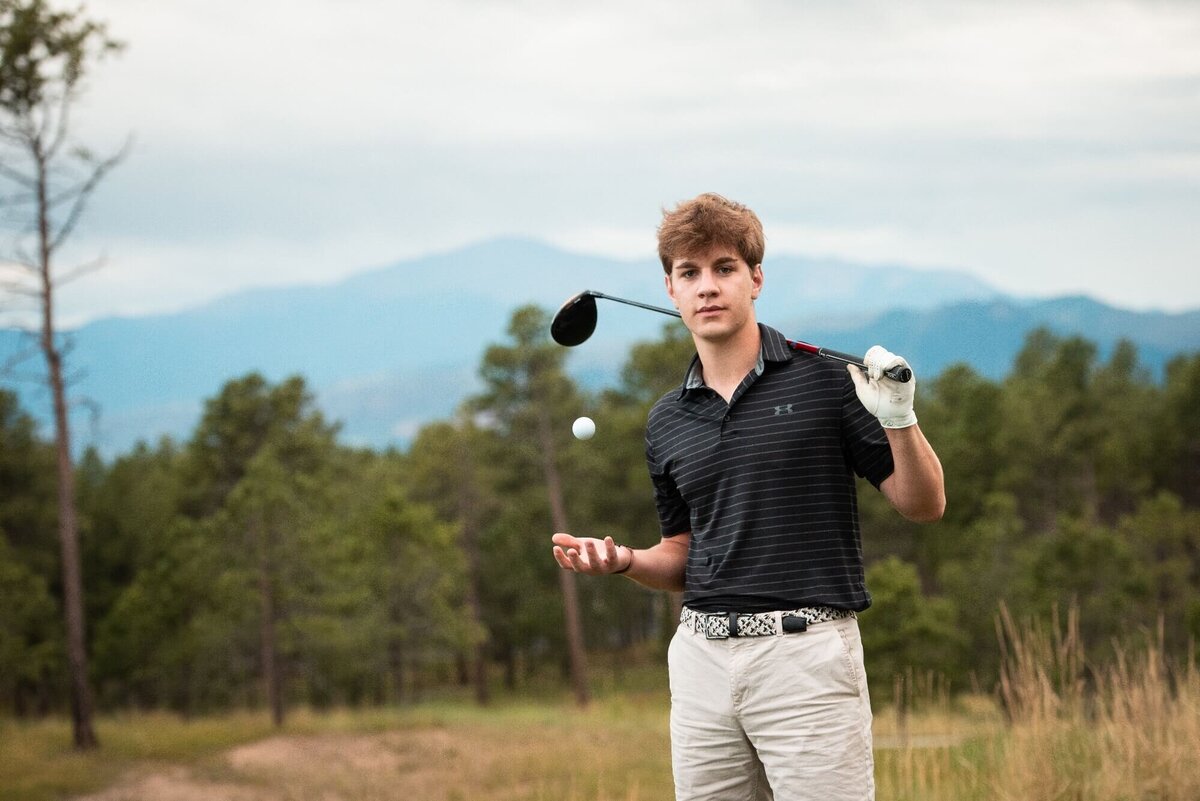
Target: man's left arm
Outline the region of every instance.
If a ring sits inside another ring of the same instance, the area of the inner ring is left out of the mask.
[[[894,472],[880,483],[880,490],[901,515],[916,522],[932,522],[941,518],[945,508],[944,478],[942,468],[934,450],[919,428],[913,407],[916,383],[915,375],[909,382],[897,382],[884,375],[884,371],[899,365],[908,366],[906,360],[876,345],[864,357],[867,373],[852,365],[848,368],[855,385],[856,393],[866,409],[878,418],[889,441],[894,464]]]

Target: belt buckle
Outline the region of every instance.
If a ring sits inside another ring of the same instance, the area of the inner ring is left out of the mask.
[[[722,634],[719,629],[719,624],[725,620],[720,615],[702,614],[701,617],[702,624],[706,638],[711,640],[728,638],[728,632]]]

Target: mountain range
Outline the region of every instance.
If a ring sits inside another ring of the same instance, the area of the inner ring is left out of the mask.
[[[326,415],[341,422],[345,442],[372,447],[403,446],[422,424],[449,416],[463,399],[480,388],[475,374],[486,346],[506,340],[506,324],[515,307],[532,303],[552,312],[567,298],[586,288],[667,307],[659,265],[652,260],[623,261],[570,252],[531,240],[499,239],[362,272],[336,283],[247,290],[171,315],[97,319],[63,335],[71,344],[70,363],[78,372],[71,394],[84,400],[75,429],[78,447],[94,446],[109,457],[165,435],[186,440],[198,420],[204,399],[215,395],[225,381],[256,370],[274,382],[294,373],[304,375]],[[1200,310],[1174,314],[1122,310],[1086,297],[1024,299],[1007,296],[965,273],[886,264],[868,265],[781,255],[768,258],[758,317],[791,337],[857,354],[878,342],[907,357],[919,375],[934,376],[952,362],[966,362],[986,377],[1002,378],[1030,328],[1042,326],[1095,341],[1103,355],[1122,337],[1136,343],[1143,364],[1156,376],[1171,355],[1200,349]],[[667,318],[602,300],[597,334],[569,354],[568,368],[584,386],[596,388],[614,383],[630,344],[657,336]],[[18,391],[25,409],[44,421],[49,406],[44,389],[9,370],[0,385]],[[28,334],[0,328],[0,366],[31,345]],[[35,372],[40,363],[32,358],[20,373]]]

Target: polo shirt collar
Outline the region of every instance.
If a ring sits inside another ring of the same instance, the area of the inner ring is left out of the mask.
[[[760,338],[760,350],[754,370],[756,375],[761,375],[765,368],[765,362],[786,362],[791,360],[795,353],[784,336],[776,330],[759,322]],[[704,387],[702,367],[698,353],[691,361],[679,394],[681,399],[690,391]]]

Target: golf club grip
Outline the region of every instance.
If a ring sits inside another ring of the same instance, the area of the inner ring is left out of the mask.
[[[829,358],[847,364],[852,364],[866,371],[866,366],[859,358],[848,354],[823,348],[819,348],[818,353],[821,357]],[[912,370],[908,367],[901,364],[884,371],[884,375],[891,379],[900,383],[908,383],[912,378]]]

